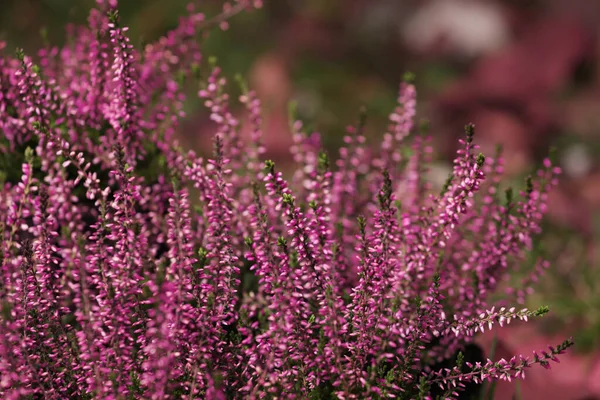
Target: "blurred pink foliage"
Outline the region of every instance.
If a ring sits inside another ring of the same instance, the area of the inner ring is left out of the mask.
[[[485,127],[482,131],[496,133],[494,125],[499,125],[501,131],[505,132],[508,138],[492,134],[489,140],[496,143],[500,141],[510,145],[513,149],[524,148],[529,161],[529,157],[534,150],[548,140],[545,136],[562,121],[554,96],[568,84],[574,71],[579,64],[592,55],[592,37],[582,26],[571,21],[558,18],[544,19],[533,24],[523,33],[522,37],[510,45],[477,61],[467,75],[448,87],[438,98],[438,108],[442,114],[444,121],[454,125],[459,120],[470,119],[474,120],[481,119]],[[514,137],[519,137],[515,144]]]

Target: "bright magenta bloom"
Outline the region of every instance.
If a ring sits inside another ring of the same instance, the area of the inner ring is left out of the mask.
[[[214,65],[206,79],[198,79],[205,66],[195,38],[205,18],[191,10],[175,30],[139,51],[130,44],[125,27],[120,26],[115,2],[102,2],[90,13],[89,26],[77,28],[70,46],[40,50],[38,66],[23,52],[0,59],[0,156],[4,166],[0,191],[0,305],[0,396],[4,399],[39,398],[165,399],[194,398],[338,398],[343,399],[456,397],[466,384],[495,379],[524,378],[526,368],[538,363],[547,368],[572,342],[526,357],[484,362],[466,360],[461,352],[479,331],[546,313],[546,308],[531,311],[490,303],[490,298],[530,249],[546,207],[547,192],[555,185],[559,169],[548,160],[520,194],[498,193],[503,158],[478,155],[472,126],[467,126],[451,175],[441,192],[434,191],[425,179],[431,152],[427,139],[414,132],[416,90],[410,82],[401,83],[397,107],[379,147],[368,146],[363,135],[364,119],[348,129],[345,145],[332,160],[323,151],[318,133],[304,132],[301,121],[292,121],[296,170],[290,183],[271,161],[262,160],[260,103],[254,92],[246,90],[239,100],[247,109],[252,140],[244,143],[239,134],[241,121],[231,112],[226,80]],[[215,126],[215,148],[210,160],[184,150],[172,139],[184,114],[185,88],[195,84]],[[520,302],[527,288],[513,288],[508,301]]]

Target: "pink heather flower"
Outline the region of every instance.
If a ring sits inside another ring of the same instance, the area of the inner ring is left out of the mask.
[[[468,125],[444,189],[435,194],[424,177],[432,154],[427,136],[415,135],[416,90],[410,79],[400,85],[398,102],[380,146],[368,147],[364,135],[365,113],[348,129],[338,156],[329,158],[318,133],[306,131],[301,120],[292,119],[294,172],[289,179],[263,156],[261,100],[240,80],[246,117],[235,115],[227,79],[212,61],[206,69],[196,36],[211,25],[225,27],[236,13],[263,5],[261,0],[228,2],[220,15],[208,20],[191,6],[176,28],[155,42],[135,50],[119,21],[116,0],[98,0],[87,27],[69,27],[73,42],[64,48],[48,47],[38,51],[39,66],[20,50],[14,58],[0,45],[0,160],[8,169],[0,171],[0,393],[2,399],[43,398],[169,399],[304,398],[455,398],[472,384],[490,380],[522,379],[535,363],[547,368],[572,344],[571,340],[529,356],[518,355],[508,360],[467,359],[463,354],[478,333],[545,314],[548,309],[516,309],[511,303],[521,304],[550,263],[544,260],[497,304],[491,300],[528,253],[540,229],[549,191],[555,186],[560,169],[548,158],[522,191],[498,192],[504,165],[501,152],[487,158],[477,152],[473,125]],[[208,110],[215,137],[214,154],[206,159],[183,149],[173,138],[181,123],[188,88],[194,88]]]

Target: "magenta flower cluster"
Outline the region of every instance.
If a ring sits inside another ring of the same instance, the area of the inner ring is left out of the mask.
[[[432,156],[428,139],[414,126],[416,94],[411,81],[401,83],[397,107],[379,147],[365,142],[363,117],[349,128],[339,155],[330,159],[323,150],[318,133],[307,133],[299,120],[292,120],[294,172],[289,181],[273,162],[262,160],[260,100],[242,85],[240,100],[248,116],[242,120],[233,112],[226,81],[214,63],[204,63],[196,37],[212,24],[191,8],[175,29],[156,42],[136,51],[120,24],[115,1],[98,1],[86,27],[71,27],[68,44],[61,48],[50,47],[40,50],[35,60],[21,51],[0,58],[0,306],[0,398],[5,399],[273,399],[456,398],[467,384],[523,377],[534,363],[547,367],[572,344],[570,340],[540,353],[506,360],[469,361],[461,352],[479,331],[544,314],[547,308],[531,311],[493,302],[491,295],[506,291],[508,301],[520,303],[547,264],[544,260],[521,287],[505,287],[508,278],[530,250],[546,207],[547,194],[561,171],[548,159],[520,193],[499,190],[503,167],[500,153],[489,159],[477,153],[473,125],[467,127],[448,180],[440,192],[427,183],[427,164]],[[185,93],[195,84],[215,126],[214,154],[207,160],[180,147],[173,138],[184,116]],[[225,12],[254,5],[241,2],[227,6]],[[251,140],[242,139],[242,124]]]

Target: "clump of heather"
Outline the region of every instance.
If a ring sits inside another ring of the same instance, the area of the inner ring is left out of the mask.
[[[46,47],[33,57],[20,52],[0,58],[0,160],[2,164],[0,194],[0,395],[3,399],[42,398],[122,399],[329,398],[390,398],[413,399],[456,398],[468,384],[525,377],[527,369],[537,364],[546,367],[571,345],[571,340],[532,355],[517,355],[509,360],[469,361],[463,354],[477,332],[544,314],[548,309],[516,309],[546,264],[544,260],[523,287],[506,289],[505,281],[530,250],[546,207],[547,193],[556,183],[559,170],[548,158],[521,191],[499,189],[504,164],[500,153],[487,158],[477,152],[472,125],[467,126],[449,178],[441,191],[435,191],[425,178],[431,154],[429,140],[414,127],[416,92],[409,80],[400,85],[398,101],[380,145],[366,145],[363,116],[348,130],[338,157],[330,157],[323,151],[318,133],[306,132],[299,120],[292,120],[294,172],[289,181],[273,162],[262,159],[260,100],[247,88],[237,100],[228,97],[228,83],[214,63],[205,63],[196,37],[212,23],[191,8],[172,32],[142,49],[134,49],[118,16],[115,1],[100,1],[89,17],[89,26],[73,28],[69,43],[63,48]],[[183,106],[190,86],[195,84],[214,125],[214,148],[208,160],[181,148],[173,138],[184,115]],[[228,5],[216,22],[223,25],[232,10],[261,5],[241,2]],[[232,112],[232,101],[239,101],[248,113],[244,121]],[[242,140],[241,125],[247,125],[251,141]],[[497,303],[491,296],[506,292],[504,303]]]

